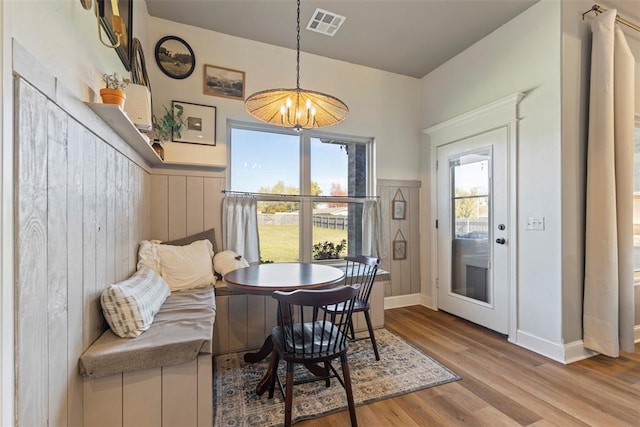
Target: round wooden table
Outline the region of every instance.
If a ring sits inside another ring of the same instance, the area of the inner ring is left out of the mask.
[[[291,291],[299,289],[324,289],[334,287],[344,279],[346,273],[342,270],[334,267],[324,265],[307,263],[273,263],[271,264],[261,264],[235,270],[226,274],[224,279],[229,289],[248,294],[269,295],[275,291]],[[253,363],[263,360],[272,352],[273,346],[271,335],[266,338],[261,349],[256,353],[245,353],[244,360],[248,363]],[[266,391],[273,375],[277,373],[277,365],[273,367],[275,358],[272,358],[268,370],[256,387],[256,392],[259,396]],[[319,375],[324,373],[323,368],[317,368],[313,366],[306,366],[309,370]]]

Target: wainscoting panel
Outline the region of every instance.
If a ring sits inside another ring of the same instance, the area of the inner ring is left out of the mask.
[[[149,238],[149,219],[151,195],[149,171],[115,149],[124,143],[102,139],[114,136],[107,127],[90,130],[77,118],[23,79],[15,77],[15,117],[16,177],[14,185],[17,198],[16,225],[16,399],[16,418],[22,426],[79,426],[92,424],[83,411],[83,402],[88,400],[92,392],[79,376],[77,363],[81,354],[107,327],[102,314],[99,297],[106,285],[128,277],[135,269],[138,241]],[[104,417],[101,421],[111,425],[110,420],[123,420],[120,413],[91,414]],[[79,100],[76,110],[93,115]]]
[[[420,260],[419,203],[420,181],[386,180],[378,180],[377,187],[377,192],[380,198],[383,222],[384,245],[387,251],[387,256],[380,265],[382,269],[390,272],[391,280],[385,291],[385,297],[414,294],[420,293]],[[406,258],[401,260],[393,260],[393,241],[400,230],[406,241]],[[405,212],[405,219],[392,220],[392,203],[395,197],[402,198],[406,201]]]
[[[225,178],[218,173],[212,172],[202,172],[185,175],[178,172],[169,172],[162,170],[155,170],[150,177],[151,185],[151,235],[153,239],[163,240],[171,240],[180,238],[213,228],[216,233],[216,244],[218,251],[222,250],[221,229],[221,202],[223,194],[221,192],[225,187]]]

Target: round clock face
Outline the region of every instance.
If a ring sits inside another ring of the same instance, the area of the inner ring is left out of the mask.
[[[80,0],[80,2],[84,9],[88,10],[91,9],[92,5],[92,0]]]

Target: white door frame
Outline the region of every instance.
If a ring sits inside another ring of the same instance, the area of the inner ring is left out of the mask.
[[[507,127],[508,173],[507,189],[510,226],[506,237],[509,244],[508,278],[509,286],[508,291],[509,295],[508,334],[509,341],[515,342],[517,329],[517,232],[518,228],[517,219],[517,175],[518,105],[524,97],[524,93],[516,93],[423,130],[430,138],[431,163],[430,168],[430,223],[423,222],[422,226],[429,231],[428,235],[432,236],[431,241],[431,295],[433,299],[433,308],[437,310],[438,305],[437,278],[437,239],[433,237],[435,232],[435,221],[437,217],[437,198],[438,194],[436,165],[438,147],[503,127]]]

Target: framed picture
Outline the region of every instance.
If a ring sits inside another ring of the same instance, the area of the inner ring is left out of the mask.
[[[406,240],[394,240],[393,243],[393,259],[396,260],[401,260],[406,259]]]
[[[121,37],[119,46],[115,49],[124,66],[127,71],[131,71],[131,57],[132,35],[132,28],[133,0],[117,0],[117,15],[121,16],[123,27],[123,37]],[[112,6],[112,1],[108,0],[97,0],[98,12],[100,19],[100,23],[110,42],[114,46],[119,39],[114,31],[114,10]]]
[[[180,128],[180,133],[179,137],[174,131],[172,134],[172,141],[177,142],[215,146],[216,124],[216,107],[179,101],[172,101],[172,109],[174,118],[179,117],[179,110],[182,109],[181,119],[183,124]]]
[[[392,219],[400,219],[404,220],[405,218],[405,212],[406,202],[403,200],[394,200],[392,203]]]
[[[184,79],[190,76],[194,71],[196,62],[194,52],[187,42],[176,36],[165,36],[158,41],[155,48],[155,58],[159,68],[166,75],[175,79]]]
[[[203,94],[208,95],[240,100],[244,100],[245,76],[245,72],[207,64],[204,64],[204,71]]]

